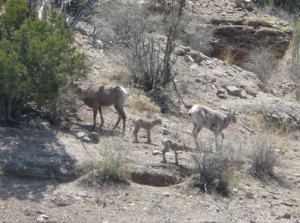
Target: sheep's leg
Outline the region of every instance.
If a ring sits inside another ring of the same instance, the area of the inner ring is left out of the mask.
[[[219,133],[221,134],[221,140],[220,149],[222,149],[223,145],[224,136],[223,132]]]
[[[193,123],[193,131],[191,132],[194,132],[196,127],[197,127],[197,123]]]
[[[174,151],[175,157],[175,165],[179,166],[178,165],[178,156],[177,151]]]
[[[120,115],[122,116],[123,122],[123,132],[125,132],[126,126],[126,115],[123,107],[119,109]]]
[[[117,121],[114,127],[115,128],[118,126],[122,118],[123,118],[123,132],[125,132],[126,118],[126,116],[124,110],[122,108],[118,108],[116,105],[115,108],[119,116]]]
[[[147,143],[150,144],[151,142],[151,133],[150,129],[147,129]]]
[[[197,136],[201,130],[202,126],[198,126],[198,124],[194,129],[193,133],[193,137],[195,142],[196,148],[199,149],[200,148],[197,138]]]
[[[103,108],[99,107],[100,119],[101,121],[100,128],[104,125],[104,121],[102,113],[102,109]]]
[[[217,152],[221,150],[222,149],[224,136],[223,132],[215,132],[215,136],[216,146],[216,150]],[[219,139],[218,141],[219,135],[221,135],[221,141],[219,144]]]
[[[93,108],[93,116],[94,122],[93,129],[97,128],[96,127],[96,118],[98,109],[97,108]]]

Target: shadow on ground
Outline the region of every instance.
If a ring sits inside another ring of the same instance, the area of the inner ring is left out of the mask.
[[[41,199],[43,191],[58,185],[58,182],[65,181],[72,181],[78,177],[78,171],[76,167],[77,160],[65,151],[65,145],[60,142],[55,135],[49,128],[38,127],[34,128],[26,126],[21,126],[17,128],[8,127],[4,128],[0,128],[0,164],[2,172],[0,176],[0,197],[4,199],[11,197],[15,197],[19,199]]]

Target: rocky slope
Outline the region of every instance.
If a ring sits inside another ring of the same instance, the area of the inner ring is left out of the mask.
[[[276,92],[270,93],[262,92],[259,87],[261,83],[255,74],[244,70],[235,65],[229,65],[219,59],[211,57],[212,54],[221,55],[220,49],[230,48],[247,55],[249,48],[264,46],[276,42],[274,50],[281,58],[285,51],[292,32],[286,23],[262,14],[258,10],[251,13],[236,9],[230,1],[188,1],[187,10],[193,15],[191,25],[200,17],[216,30],[214,46],[209,57],[189,45],[178,46],[175,51],[179,56],[174,68],[176,75],[175,81],[185,104],[202,103],[225,113],[231,108],[238,112],[238,122],[225,130],[225,144],[229,150],[233,146],[240,155],[242,163],[238,171],[234,171],[230,183],[230,197],[223,197],[204,193],[192,186],[195,166],[192,155],[198,151],[179,153],[179,166],[174,166],[174,153],[167,153],[168,164],[161,164],[161,141],[166,138],[180,140],[194,148],[194,143],[191,135],[192,125],[185,109],[172,85],[166,88],[165,93],[170,102],[170,113],[164,114],[151,102],[145,103],[147,97],[142,92],[131,85],[130,75],[125,66],[125,58],[116,53],[118,49],[100,44],[92,45],[91,38],[76,32],[76,40],[88,57],[90,72],[82,84],[87,86],[107,82],[121,84],[129,90],[130,97],[125,108],[128,116],[128,127],[125,136],[120,135],[122,129],[110,130],[118,117],[113,108],[104,109],[105,127],[97,130],[99,141],[89,141],[92,119],[92,111],[83,106],[78,109],[78,119],[71,119],[63,128],[52,126],[45,120],[38,118],[21,124],[20,128],[0,128],[0,163],[3,173],[0,177],[0,214],[2,222],[245,222],[298,222],[300,218],[299,193],[300,181],[299,146],[300,106],[293,100],[289,100],[283,95],[291,95],[296,86],[293,82],[283,79],[272,85]],[[277,178],[262,182],[248,173],[251,162],[250,156],[256,137],[262,135],[274,141],[275,149],[280,154],[280,165],[275,168]],[[121,162],[129,173],[130,185],[99,185],[96,180],[86,181],[86,176],[78,179],[82,170],[99,163],[114,162],[115,157],[121,157]],[[153,129],[152,137],[153,143],[147,145],[144,131],[139,133],[141,144],[133,143],[133,120],[138,117],[144,117],[150,114],[159,116],[164,124]],[[211,142],[214,137],[212,133],[205,129],[199,134],[200,142]],[[107,32],[108,28],[107,21],[94,18]],[[79,25],[88,32],[92,30],[92,25],[83,22]],[[163,33],[153,32],[163,41],[167,38]],[[81,137],[80,132],[86,134],[87,138]],[[232,45],[231,37],[236,40]]]

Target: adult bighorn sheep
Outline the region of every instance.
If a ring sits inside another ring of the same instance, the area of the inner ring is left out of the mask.
[[[214,132],[215,136],[216,145],[216,149],[218,149],[218,135],[221,134],[222,138],[221,145],[222,145],[224,137],[223,130],[228,127],[231,123],[235,123],[237,120],[235,115],[235,111],[231,112],[231,109],[229,112],[226,116],[219,112],[199,104],[195,104],[189,111],[189,115],[191,116],[194,126],[193,131],[193,136],[196,146],[196,148],[200,148],[197,140],[197,136],[203,127],[204,127]]]
[[[124,105],[126,102],[128,98],[128,93],[123,86],[119,86],[103,85],[99,87],[91,87],[86,90],[82,99],[87,106],[93,109],[93,113],[94,123],[93,127],[95,130],[96,126],[96,118],[98,110],[99,110],[101,119],[100,129],[103,125],[104,121],[101,108],[105,106],[114,106],[119,116],[114,128],[116,128],[121,120],[122,118],[123,120],[123,132],[125,132],[126,120],[126,115],[124,111]]]

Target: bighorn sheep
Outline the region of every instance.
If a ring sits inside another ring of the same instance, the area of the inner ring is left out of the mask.
[[[175,157],[175,165],[178,165],[178,156],[177,152],[180,151],[189,151],[190,149],[190,147],[189,147],[184,144],[182,144],[170,139],[166,139],[162,141],[162,143],[164,146],[163,150],[162,151],[162,156],[163,158],[162,163],[166,163],[167,161],[165,155],[165,153],[169,151],[170,149],[174,151]]]
[[[100,129],[103,125],[104,121],[102,114],[102,110],[101,108],[105,106],[114,106],[119,116],[119,117],[114,127],[115,129],[118,125],[122,118],[123,120],[123,132],[125,132],[126,120],[126,115],[124,111],[124,105],[126,102],[129,96],[127,91],[121,86],[101,85],[103,86],[97,87],[92,87],[88,89],[87,90],[84,95],[83,99],[82,99],[87,106],[93,109],[93,113],[94,123],[93,127],[95,130],[96,126],[96,118],[98,110],[99,110],[101,119]]]
[[[134,121],[134,129],[133,134],[135,138],[134,142],[137,143],[139,142],[137,135],[139,131],[141,128],[146,129],[147,133],[147,143],[149,143],[150,145],[151,141],[150,132],[151,130],[154,126],[162,123],[161,119],[155,117],[154,119],[144,120],[146,119],[138,119]]]
[[[196,148],[200,148],[197,140],[197,136],[200,131],[201,131],[202,127],[204,127],[214,132],[215,136],[216,145],[216,149],[218,149],[218,135],[221,134],[222,138],[221,144],[223,143],[224,135],[222,132],[224,129],[228,127],[231,123],[235,123],[237,121],[234,110],[232,113],[230,109],[229,113],[225,116],[219,112],[199,104],[195,104],[189,111],[189,115],[191,116],[194,126],[193,131],[193,136],[196,146]]]

